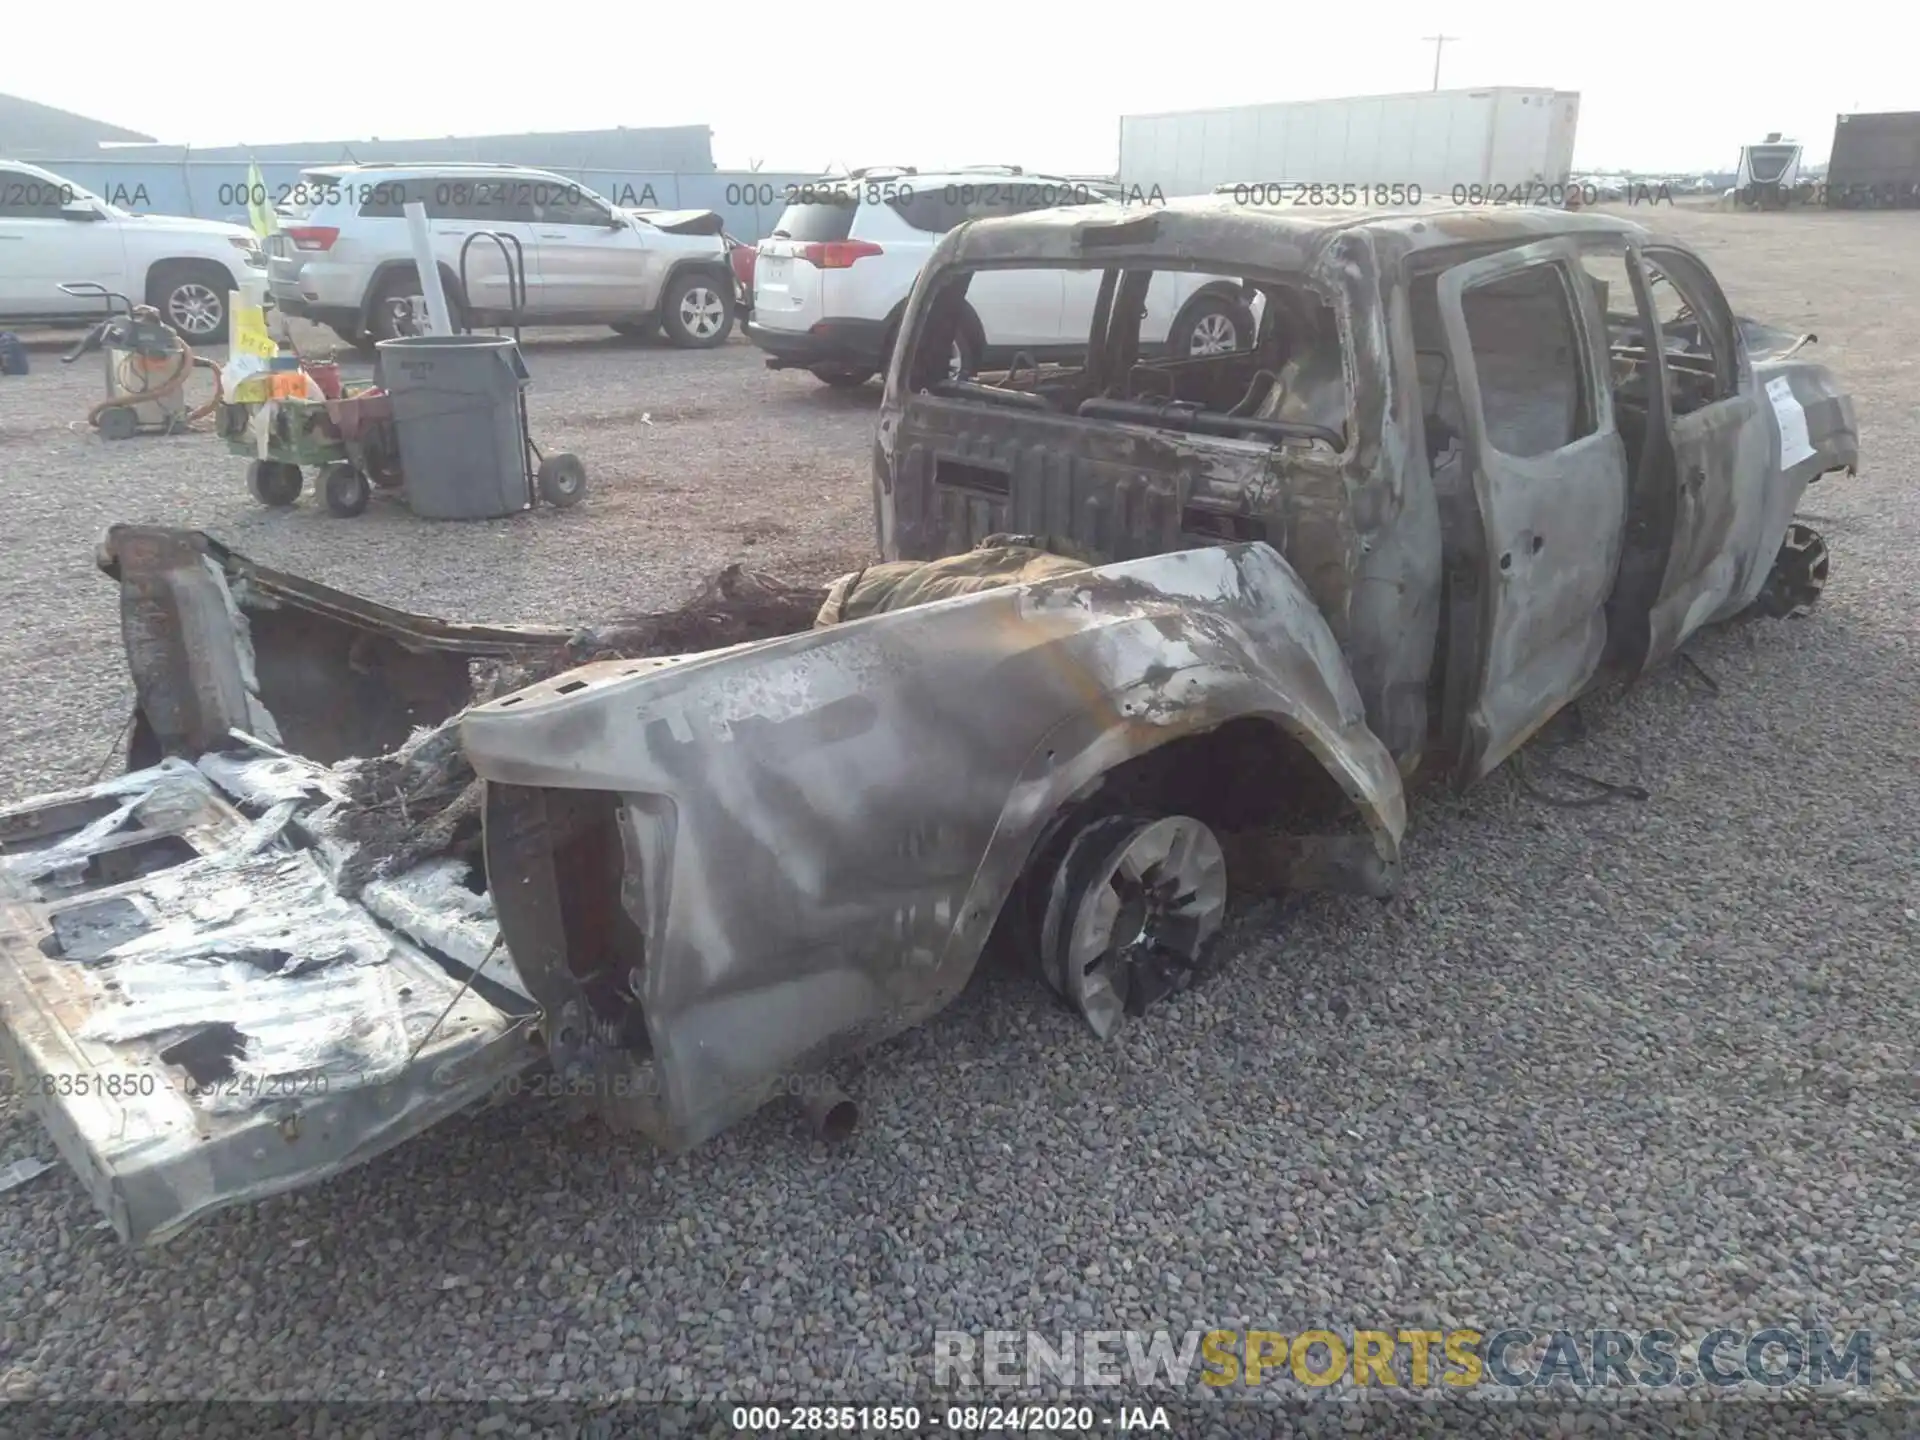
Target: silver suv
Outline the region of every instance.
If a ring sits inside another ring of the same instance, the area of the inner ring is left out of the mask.
[[[413,166],[385,164],[317,167],[271,193],[281,231],[270,243],[270,287],[282,310],[328,325],[350,344],[363,345],[405,333],[420,290],[403,209],[411,200],[423,203],[454,322],[497,325],[515,320],[516,297],[524,302],[517,319],[527,325],[607,325],[624,334],[644,334],[660,327],[677,346],[706,347],[723,343],[734,324],[735,286],[719,218],[710,212],[639,212],[619,207],[564,175],[514,166],[448,164]],[[522,258],[524,297],[513,295],[504,251]]]

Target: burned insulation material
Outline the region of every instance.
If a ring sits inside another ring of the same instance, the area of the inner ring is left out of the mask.
[[[373,879],[400,874],[432,856],[450,856],[479,863],[482,788],[461,751],[458,726],[464,710],[434,727],[416,731],[398,749],[336,767],[344,799],[332,822],[339,838],[352,850],[338,876],[342,893],[356,898]],[[784,636],[812,626],[827,588],[793,585],[734,564],[713,575],[692,598],[671,610],[616,618],[603,626],[580,631],[559,651],[525,659],[475,662],[475,701],[483,702],[596,661],[689,655]]]

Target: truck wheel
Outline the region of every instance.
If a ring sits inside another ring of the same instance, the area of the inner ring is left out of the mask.
[[[228,297],[235,284],[230,274],[211,262],[177,262],[156,267],[148,283],[149,300],[158,310],[162,318],[179,332],[194,349],[225,344],[229,333]]]
[[[704,272],[693,272],[679,277],[670,284],[661,306],[661,323],[670,342],[682,348],[710,348],[724,343],[732,330],[734,307],[732,285]]]
[[[583,463],[571,453],[556,453],[543,458],[536,474],[537,487],[542,498],[556,508],[569,508],[578,503],[585,493],[587,478]]]
[[[1212,356],[1246,350],[1251,347],[1256,329],[1252,313],[1245,304],[1212,295],[1204,295],[1196,298],[1176,321],[1167,339],[1168,354],[1184,357]]]
[[[1225,919],[1228,892],[1225,859],[1218,839],[1205,823],[1184,815],[1111,814],[1090,820],[1071,837],[1052,872],[1038,940],[1039,959],[1047,979],[1103,1039],[1113,1035],[1124,1016],[1139,1015],[1157,998],[1185,987],[1200,972]]]
[[[350,464],[337,463],[326,466],[320,478],[320,488],[328,511],[335,516],[347,518],[359,515],[366,509],[371,497],[371,486],[365,477]]]
[[[1824,537],[1809,527],[1794,521],[1790,526],[1764,585],[1755,602],[1755,609],[1771,618],[1798,618],[1808,614],[1823,592],[1830,570],[1830,553]]]
[[[247,480],[249,491],[261,504],[274,508],[284,508],[295,504],[303,488],[303,476],[300,467],[290,463],[267,460],[256,460],[248,465]]]

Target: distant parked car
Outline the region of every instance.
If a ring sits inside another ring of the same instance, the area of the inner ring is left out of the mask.
[[[768,353],[769,368],[804,368],[830,386],[861,386],[885,367],[913,281],[943,235],[966,221],[1068,206],[1102,206],[1112,203],[1110,187],[1001,167],[979,167],[925,174],[908,169],[858,171],[790,187],[791,200],[769,237],[758,244],[748,337]],[[980,274],[966,296],[967,322],[954,341],[953,366],[960,373],[1026,356],[1040,362],[1085,351],[1102,271],[1093,269]],[[1256,323],[1236,280],[1218,276],[1167,273],[1157,278],[1147,297],[1141,336],[1143,351],[1209,355],[1251,348]]]
[[[131,214],[50,171],[22,162],[0,160],[0,326],[94,323],[103,315],[101,303],[81,301],[57,288],[64,282],[90,282],[152,306],[194,346],[222,344],[229,334],[228,297],[244,276],[264,268],[265,257],[252,231],[225,222],[173,216]]]
[[[727,236],[729,262],[736,278],[738,312],[744,324],[751,321],[755,264],[758,252],[754,245]]]
[[[365,345],[406,333],[421,290],[402,206],[414,200],[424,204],[449,306],[457,324],[606,325],[624,334],[643,334],[660,327],[676,346],[702,348],[724,343],[734,321],[734,283],[718,216],[709,211],[624,210],[565,176],[524,167],[444,164],[428,166],[352,165],[312,168],[276,200],[282,233],[271,246],[271,290],[280,309],[328,325],[350,344]],[[524,296],[511,295],[503,243],[523,265]],[[458,274],[466,250],[467,287]]]

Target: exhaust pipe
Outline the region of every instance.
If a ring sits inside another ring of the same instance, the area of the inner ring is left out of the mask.
[[[798,1100],[815,1136],[832,1146],[847,1139],[856,1128],[859,1116],[858,1107],[827,1075],[814,1076],[803,1088]]]

